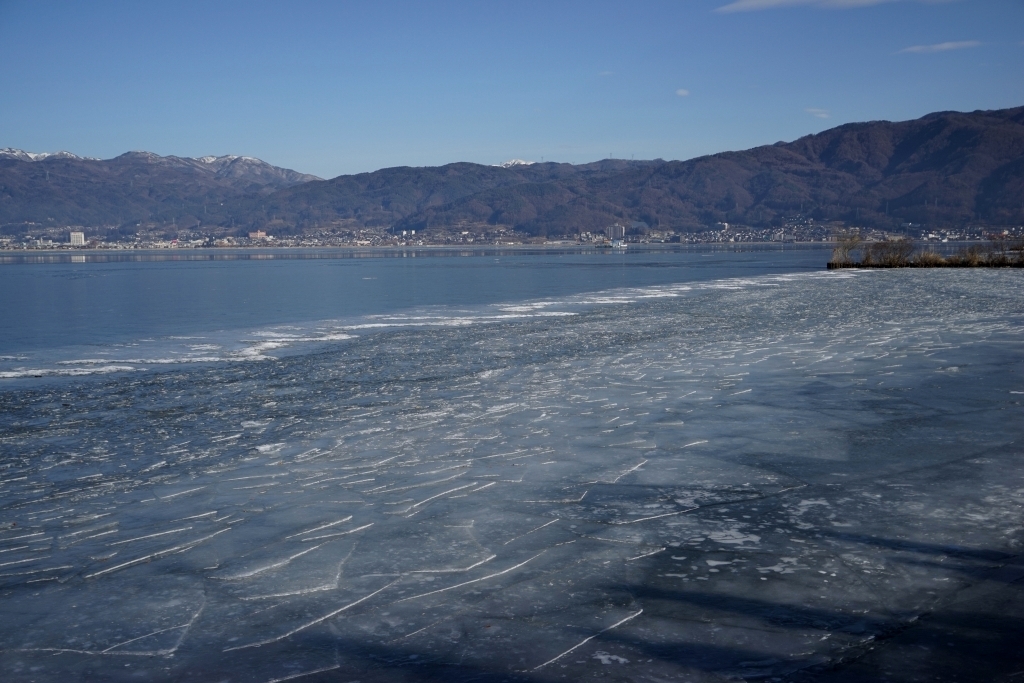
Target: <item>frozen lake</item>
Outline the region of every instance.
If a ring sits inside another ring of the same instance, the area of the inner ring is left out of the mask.
[[[0,266],[7,320],[0,347],[0,678],[6,681],[273,681],[824,680],[1023,680],[1024,402],[1024,279],[1020,272],[991,270],[824,271],[825,251],[610,256],[567,254],[244,265],[211,271],[208,264],[67,264]],[[80,282],[79,303],[55,303],[66,320],[9,321]],[[257,283],[265,289],[240,310],[235,299]],[[158,311],[145,300],[143,285],[159,287]]]

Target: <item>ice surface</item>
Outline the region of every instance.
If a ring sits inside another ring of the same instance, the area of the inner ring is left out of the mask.
[[[948,616],[963,592],[1019,581],[1024,472],[1020,465],[1024,290],[1019,272],[907,270],[768,276],[622,290],[456,311],[418,311],[334,327],[266,330],[250,339],[262,362],[216,361],[79,379],[47,380],[2,391],[0,421],[0,669],[5,680],[573,680],[613,676],[623,680],[787,679],[820,675]],[[222,343],[192,339],[194,354],[206,356]],[[966,642],[995,639],[980,619]],[[275,359],[268,343],[294,350]]]

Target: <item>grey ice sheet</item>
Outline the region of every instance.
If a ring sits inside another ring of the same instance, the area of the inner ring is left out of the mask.
[[[952,670],[987,681],[1021,670],[1020,625],[1010,608],[1020,603],[1024,412],[1021,275],[1014,272],[844,271],[632,289],[572,300],[516,303],[465,324],[362,328],[304,354],[0,388],[0,678],[11,681],[153,681],[672,680],[851,680],[940,678]],[[514,316],[525,309],[565,315]]]

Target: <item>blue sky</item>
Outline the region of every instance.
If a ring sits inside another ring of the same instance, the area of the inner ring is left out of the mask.
[[[401,165],[437,165],[455,161],[497,163],[512,158],[580,163],[608,157],[679,159],[787,140],[852,121],[914,118],[932,111],[990,109],[1024,105],[1024,3],[1019,0],[753,0],[437,2],[61,2],[0,0],[0,146],[109,158],[133,149],[186,156],[242,154],[324,177]]]

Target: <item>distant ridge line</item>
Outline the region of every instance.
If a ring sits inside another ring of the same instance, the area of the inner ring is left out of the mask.
[[[297,235],[321,231],[463,230],[472,226],[499,226],[537,237],[602,231],[616,222],[632,230],[701,231],[720,223],[768,230],[792,220],[894,231],[980,225],[1024,226],[1024,107],[990,111],[936,112],[911,121],[849,123],[796,140],[679,161],[606,159],[586,164],[540,163],[516,159],[492,166],[463,162],[434,167],[399,166],[325,180],[251,158],[231,155],[190,158],[131,151],[109,160],[87,160],[66,152],[36,154],[12,149],[0,150],[0,231],[14,235],[37,226],[78,225],[112,226],[123,234],[142,228],[176,234],[185,227],[195,234],[242,235],[261,229],[276,235]]]

